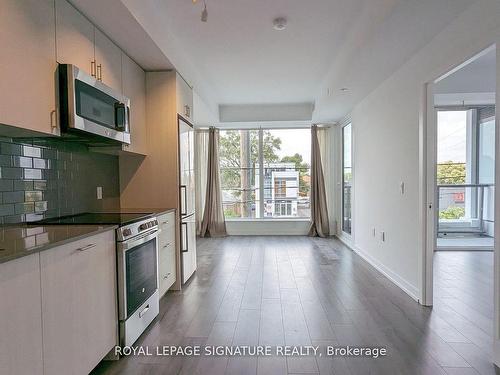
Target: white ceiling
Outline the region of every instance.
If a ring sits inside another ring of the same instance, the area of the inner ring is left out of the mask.
[[[448,94],[457,93],[492,93],[496,92],[496,48],[490,48],[487,52],[474,59],[467,64],[445,78],[435,84],[434,92],[440,94],[444,93]]]
[[[178,71],[189,81],[212,110],[221,104],[266,104],[315,102],[314,121],[334,121],[340,118],[422,47],[475,0],[207,0],[208,23],[200,22],[203,0],[194,5],[191,0],[120,0]],[[272,29],[272,19],[281,15],[289,19],[286,30],[279,32]],[[79,8],[82,3],[99,5],[99,0],[74,0]],[[108,17],[98,21],[113,24],[119,21],[108,12]],[[348,93],[340,92],[341,87],[349,87]],[[136,45],[137,53],[141,53],[142,45]]]

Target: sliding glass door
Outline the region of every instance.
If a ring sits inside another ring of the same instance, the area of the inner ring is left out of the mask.
[[[342,231],[350,235],[352,227],[352,125],[350,123],[342,128],[342,187],[343,185],[342,194]]]

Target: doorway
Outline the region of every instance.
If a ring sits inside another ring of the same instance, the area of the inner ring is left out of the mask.
[[[475,367],[470,353],[475,352],[485,363],[491,363],[495,357],[492,342],[497,343],[499,338],[494,328],[497,318],[494,301],[495,280],[494,276],[495,196],[496,120],[496,102],[497,52],[494,45],[427,86],[426,101],[427,115],[425,129],[423,133],[425,156],[423,160],[426,190],[424,203],[425,242],[422,304],[433,305],[432,317],[446,326],[442,339],[460,356],[467,360],[471,358],[470,366]]]

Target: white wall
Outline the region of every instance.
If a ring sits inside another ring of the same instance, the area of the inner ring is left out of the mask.
[[[353,244],[354,248],[395,281],[413,297],[418,298],[421,294],[419,231],[419,115],[423,83],[432,81],[490,45],[500,41],[500,2],[496,0],[480,0],[451,23],[426,46],[368,96],[355,106],[350,115],[353,124],[354,154],[354,207]],[[407,192],[402,196],[399,186],[404,180]],[[379,231],[386,231],[386,240],[382,243]],[[376,229],[377,236],[372,237],[372,228]]]

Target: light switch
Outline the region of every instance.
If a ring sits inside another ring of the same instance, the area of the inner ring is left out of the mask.
[[[97,195],[97,199],[100,200],[102,199],[102,187],[100,186],[98,186],[96,190]]]

